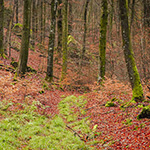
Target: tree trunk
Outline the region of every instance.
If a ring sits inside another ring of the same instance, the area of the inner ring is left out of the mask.
[[[15,0],[16,13],[16,23],[18,23],[18,0]]]
[[[34,0],[32,2],[32,46],[34,50],[35,46],[35,42],[36,34],[35,36],[36,32],[35,34],[36,28],[36,1]]]
[[[62,4],[62,0],[58,0],[59,9],[58,10],[58,20],[57,24],[58,36],[58,49],[57,47],[58,52],[60,52],[62,48],[62,10],[60,6]]]
[[[143,96],[143,91],[141,83],[140,78],[136,65],[134,58],[134,54],[132,48],[130,32],[129,24],[128,19],[128,10],[126,2],[126,0],[119,0],[120,14],[121,21],[122,35],[123,47],[125,59],[128,72],[129,78],[131,85],[133,94],[132,99],[133,100],[137,102],[142,101],[144,99]]]
[[[130,25],[130,29],[131,31],[131,27],[134,20],[135,7],[135,0],[133,0],[132,3],[131,18]]]
[[[28,57],[29,42],[30,34],[30,19],[31,13],[30,15],[31,11],[31,0],[24,0],[24,5],[23,20],[23,31],[22,36],[21,47],[19,59],[18,70],[18,74],[24,74],[26,72]]]
[[[0,0],[0,56],[3,56],[4,50],[4,44],[3,46],[4,38],[4,0]]]
[[[82,52],[81,57],[81,67],[82,65],[83,57],[85,53],[86,49],[85,48],[86,44],[86,40],[87,26],[87,17],[88,5],[90,1],[91,0],[86,0],[85,8],[84,13],[84,29],[83,42]]]
[[[68,24],[68,34],[70,35],[72,31],[72,23],[73,19],[72,8],[72,1],[70,0],[69,3],[69,14],[68,19],[69,17]]]
[[[68,34],[68,0],[64,0],[63,6],[62,17],[63,17],[62,24],[62,42],[63,56],[63,60],[62,71],[61,80],[63,80],[65,78],[67,70],[67,48]]]
[[[40,7],[41,5],[40,10],[41,8],[40,17],[40,29],[41,33],[40,34],[40,41],[42,45],[43,43],[43,0],[41,0]]]
[[[52,0],[51,5],[51,18],[52,16],[51,21],[51,26],[49,40],[48,54],[47,63],[47,69],[46,80],[50,82],[51,82],[53,78],[53,60],[54,50],[55,40],[55,36],[56,20],[56,13],[57,3],[56,5],[57,1],[56,0]]]
[[[150,1],[148,0],[143,0],[144,6],[144,23],[145,27],[150,27]]]
[[[6,35],[4,47],[4,51],[5,55],[8,55],[7,52],[8,44],[10,43],[10,39],[11,33],[12,21],[14,16],[12,13],[12,15],[8,21],[8,28],[6,32]],[[13,12],[14,14],[14,11]],[[9,57],[10,57],[11,56],[9,56]]]
[[[102,2],[102,6],[101,10],[102,8],[100,23],[100,36],[99,51],[99,56],[100,54],[99,58],[100,60],[99,75],[99,79],[102,79],[103,81],[105,74],[105,66],[106,62],[105,58],[106,52],[106,41],[107,27],[108,11],[107,12],[108,6],[107,0],[103,0]]]

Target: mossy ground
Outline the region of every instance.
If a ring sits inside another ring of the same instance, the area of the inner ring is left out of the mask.
[[[77,116],[79,115],[72,112],[74,111],[69,108],[72,107],[78,107],[83,108],[85,101],[80,97],[78,100],[75,96],[71,96],[66,98],[60,102],[59,109],[60,107],[61,116],[57,115],[51,118],[50,116],[48,117],[41,115],[36,112],[37,106],[37,102],[33,102],[32,105],[24,105],[22,104],[24,109],[18,111],[12,112],[9,111],[5,109],[2,108],[6,107],[3,105],[3,106],[0,110],[0,115],[1,115],[3,119],[1,120],[0,129],[0,149],[9,150],[23,149],[27,150],[28,149],[33,150],[40,149],[53,150],[51,149],[61,150],[59,149],[66,150],[76,150],[81,149],[85,150],[92,149],[92,147],[91,147],[84,142],[79,136],[75,136],[74,132],[71,131],[66,127],[67,123],[63,121],[65,120],[62,118],[66,118],[71,124],[67,124],[72,128],[73,124],[73,130],[79,131],[80,129],[81,137],[83,133],[86,134],[91,132],[89,126],[84,122],[87,122],[87,119],[82,119],[79,121],[77,121]],[[7,105],[7,103],[2,103]],[[68,103],[68,105],[65,104]],[[82,110],[81,113],[83,113]],[[80,101],[81,103],[78,102]]]

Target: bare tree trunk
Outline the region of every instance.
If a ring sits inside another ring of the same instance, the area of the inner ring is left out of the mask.
[[[17,69],[18,74],[23,74],[25,73],[27,68],[28,54],[29,45],[30,31],[30,25],[31,9],[31,0],[24,0],[24,5],[23,20],[23,31],[22,35],[21,48],[20,53],[18,67],[18,71]]]
[[[35,40],[36,36],[35,33],[36,35],[35,29],[36,31],[36,1],[34,0],[32,2],[32,46],[34,50],[35,46]]]
[[[85,8],[84,13],[84,29],[83,42],[82,52],[81,57],[81,67],[82,65],[83,57],[85,53],[86,49],[85,48],[86,44],[86,40],[87,26],[87,17],[88,5],[90,1],[91,0],[86,0]]]
[[[0,56],[3,56],[4,52],[4,42],[3,44],[4,40],[4,0],[0,0]]]
[[[61,52],[62,46],[62,10],[60,6],[62,2],[62,0],[58,0],[58,6],[59,4],[58,13],[58,19],[57,23],[58,37],[58,49],[57,47],[58,52]]]
[[[16,23],[18,23],[18,12],[19,14],[18,7],[19,7],[18,4],[18,0],[15,0],[15,4],[16,12]]]
[[[56,0],[52,0],[51,5],[51,18],[52,16],[51,21],[51,26],[49,40],[48,54],[47,63],[47,69],[46,80],[50,82],[52,81],[53,77],[53,60],[54,50],[55,40],[55,36],[56,20],[56,14],[57,2]]]
[[[145,27],[150,27],[150,1],[148,0],[143,0],[144,6],[144,23]]]

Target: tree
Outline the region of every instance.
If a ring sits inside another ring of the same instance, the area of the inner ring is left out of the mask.
[[[51,26],[49,40],[48,54],[47,63],[47,69],[46,80],[50,82],[52,81],[53,77],[53,60],[54,50],[55,40],[55,36],[56,20],[56,12],[57,4],[57,0],[52,0],[51,5],[51,18],[52,16],[51,21]]]
[[[12,26],[14,15],[15,8],[15,4],[11,6],[13,6],[14,7],[10,7],[11,12],[12,12],[8,20],[7,21],[7,29],[5,38],[4,47],[4,51],[5,55],[8,55],[7,52],[7,48],[9,47],[9,59],[11,56],[11,45],[10,47],[11,43],[11,32]]]
[[[63,56],[63,60],[62,71],[61,80],[63,80],[65,78],[67,70],[67,48],[68,34],[68,0],[64,0],[63,6],[62,17],[63,17],[62,24],[62,42]]]
[[[69,9],[68,7],[69,11],[69,14],[68,19],[69,17],[68,24],[68,34],[70,35],[72,31],[72,23],[73,19],[72,8],[72,0],[70,0],[69,3]]]
[[[40,7],[40,41],[43,45],[43,0],[41,0]]]
[[[106,61],[105,63],[106,59],[105,61],[106,49],[106,41],[107,25],[108,12],[107,8],[108,10],[108,5],[107,0],[102,0],[102,4],[101,8],[102,6],[101,10],[102,8],[100,23],[100,36],[99,49],[99,53],[100,57],[99,55],[100,62],[99,75],[99,79],[102,79],[103,81],[105,74],[105,67]]]
[[[58,6],[59,4],[58,13],[58,19],[57,23],[58,33],[58,49],[57,47],[58,51],[59,52],[60,52],[62,48],[62,12],[61,8],[62,0],[58,0]]]
[[[36,31],[36,0],[33,0],[32,3],[32,45],[34,50],[35,46],[35,40],[36,36],[35,33],[36,35],[35,29]]]
[[[120,15],[121,23],[122,35],[123,47],[125,59],[128,72],[129,78],[131,85],[133,94],[132,99],[133,100],[135,100],[137,102],[142,101],[144,99],[142,86],[141,83],[140,78],[136,65],[134,57],[133,49],[132,48],[130,32],[128,18],[128,10],[126,2],[126,0],[119,0]]]
[[[21,47],[19,59],[18,68],[18,74],[23,74],[25,73],[27,68],[28,54],[29,45],[30,31],[30,25],[31,9],[31,0],[24,0],[24,4],[23,19],[23,29],[22,36]]]
[[[145,27],[150,27],[150,1],[148,0],[143,0],[144,8],[144,23]]]
[[[15,0],[15,4],[16,12],[16,23],[18,23],[18,0]]]
[[[4,0],[0,0],[0,56],[3,56],[4,50],[4,44],[3,46],[4,38],[4,30],[3,32],[4,28],[3,30],[4,26]]]
[[[86,21],[87,23],[87,17],[88,5],[90,1],[91,0],[86,0],[85,8],[84,13],[84,30],[83,41],[83,45],[81,57],[81,65],[82,67],[82,62],[85,51],[86,41],[87,25]]]

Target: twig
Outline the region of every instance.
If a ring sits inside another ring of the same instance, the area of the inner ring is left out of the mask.
[[[86,142],[77,132],[67,125],[65,126],[70,129],[70,130],[74,132],[74,134],[78,136],[79,138],[85,142]]]

